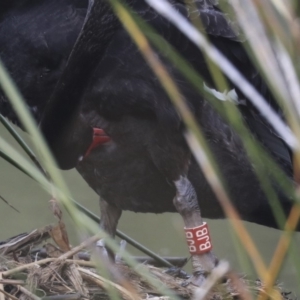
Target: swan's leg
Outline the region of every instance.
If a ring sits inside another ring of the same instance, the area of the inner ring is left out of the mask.
[[[182,176],[174,182],[176,187],[177,193],[174,199],[174,205],[184,220],[186,236],[190,252],[192,256],[193,277],[190,281],[196,285],[200,286],[207,276],[217,264],[217,259],[211,251],[212,247],[207,226],[202,220],[201,214],[196,193],[191,183],[186,176]]]

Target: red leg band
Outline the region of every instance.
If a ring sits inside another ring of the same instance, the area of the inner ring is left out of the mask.
[[[193,228],[184,228],[189,249],[190,254],[193,255],[197,255],[202,254],[208,252],[212,249],[212,245],[209,233],[208,226],[206,222],[203,222],[203,224],[197,227]]]

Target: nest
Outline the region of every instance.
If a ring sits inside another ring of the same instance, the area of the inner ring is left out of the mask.
[[[103,271],[98,271],[95,264],[88,260],[89,255],[84,248],[96,241],[96,237],[91,238],[78,246],[70,249],[67,236],[63,222],[60,220],[58,226],[49,226],[35,230],[28,234],[21,234],[0,243],[0,300],[13,299],[73,300],[78,299],[110,299],[114,297],[127,300],[147,299],[162,300],[171,298],[161,294],[139,274],[142,269],[148,271],[154,279],[158,280],[159,284],[167,288],[180,298],[189,299],[199,299],[200,292],[208,299],[251,299],[251,294],[259,294],[264,288],[260,280],[251,281],[229,272],[226,276],[226,280],[219,278],[215,279],[213,284],[205,291],[196,287],[192,284],[188,284],[188,279],[182,279],[183,272],[175,272],[176,274],[169,274],[166,269],[155,267],[144,262],[132,268],[121,262],[113,265],[107,266],[109,277],[103,275]],[[289,300],[294,299],[291,294],[284,291],[279,287],[275,290],[282,299]]]

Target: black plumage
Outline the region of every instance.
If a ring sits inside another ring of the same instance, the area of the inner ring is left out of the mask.
[[[111,10],[104,2],[98,1],[98,23],[87,20],[79,38],[75,42],[83,25],[88,5],[88,0],[19,0],[17,7],[8,9],[2,16],[0,27],[0,57],[23,94],[30,109],[41,124],[41,128],[61,167],[66,168],[76,167],[83,177],[102,199],[102,218],[111,211],[115,212],[115,217],[101,225],[113,234],[122,210],[159,213],[176,211],[173,200],[180,191],[177,182],[183,177],[187,178],[196,192],[202,216],[209,218],[224,218],[224,212],[189,150],[183,137],[184,127],[180,118],[157,79]],[[244,220],[272,227],[278,227],[267,199],[260,186],[238,136],[165,58],[158,54],[175,80],[205,133],[210,146],[226,180],[233,203]],[[210,40],[256,87],[267,99],[272,106],[277,109],[276,103],[245,51],[239,37],[232,29],[233,25],[215,5],[205,5],[200,0],[197,11],[188,10],[182,2],[173,0],[172,4],[184,15],[194,17],[200,15]],[[186,58],[204,78],[206,83],[213,87],[213,82],[202,53],[177,29],[142,1],[128,0],[129,5]],[[267,123],[246,99],[240,109],[254,136],[258,138],[288,175],[292,179],[292,163],[290,151],[286,145],[271,129]],[[90,154],[82,159],[92,141],[92,128],[102,128],[112,140],[92,150]],[[2,92],[0,96],[0,111],[14,122],[19,123]],[[292,202],[275,185],[285,214],[291,210]],[[98,33],[89,35],[94,26],[99,29]],[[198,211],[198,207],[192,203],[189,209]],[[239,98],[244,98],[243,94],[236,88]],[[91,31],[85,31],[89,25]]]

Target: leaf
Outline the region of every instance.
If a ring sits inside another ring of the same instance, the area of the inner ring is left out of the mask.
[[[50,234],[52,238],[54,241],[63,252],[66,252],[70,250],[71,249],[69,243],[68,235],[66,229],[66,227],[63,221],[59,221],[58,225],[51,229]]]

